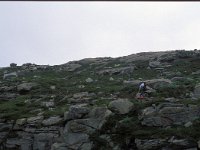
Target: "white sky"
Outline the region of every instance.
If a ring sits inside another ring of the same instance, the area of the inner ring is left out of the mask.
[[[65,63],[69,61],[93,57],[113,57],[124,56],[135,53],[147,51],[160,51],[182,49],[191,50],[200,48],[200,2],[55,2],[51,2],[0,2],[0,67],[8,66],[13,62],[19,65],[29,62],[31,63],[55,65]]]

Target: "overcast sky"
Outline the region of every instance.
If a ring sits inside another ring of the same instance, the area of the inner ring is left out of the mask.
[[[182,49],[190,50],[200,48],[200,2],[16,2],[0,2],[0,67],[8,66],[13,62],[19,65],[29,62],[31,63],[55,65],[65,63],[69,61],[93,57],[113,57],[124,56],[135,53],[147,51],[158,51]]]

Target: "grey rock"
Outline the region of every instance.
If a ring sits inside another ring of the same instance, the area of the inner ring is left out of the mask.
[[[93,146],[92,142],[86,142],[88,143],[83,143],[80,147],[81,150],[91,150],[92,148],[92,144]]]
[[[89,135],[82,133],[65,133],[64,136],[64,140],[67,146],[68,147],[70,148],[68,149],[78,149],[82,144],[90,142],[89,139]]]
[[[21,91],[30,91],[32,88],[37,86],[37,84],[35,83],[23,83],[17,86],[17,90],[20,92]]]
[[[63,120],[64,119],[59,116],[53,116],[49,118],[42,121],[42,125],[47,126],[58,125],[56,124],[62,123]]]
[[[88,116],[90,118],[82,119],[78,119],[69,121],[66,125],[64,130],[65,130],[66,133],[83,133],[90,134],[94,132],[95,130],[100,129],[101,129],[104,124],[105,124],[108,117],[112,115],[112,112],[106,108],[104,107],[99,107],[92,109]]]
[[[13,72],[9,73],[4,73],[3,79],[8,79],[14,77],[18,77],[18,76],[17,72]]]
[[[197,72],[192,72],[192,75],[200,75],[200,70],[195,71]]]
[[[4,92],[15,91],[16,90],[16,86],[3,86],[1,87],[0,88],[0,92]]]
[[[44,117],[45,116],[37,116],[33,117],[27,118],[27,123],[41,123],[43,121]]]
[[[108,108],[112,111],[116,113],[122,114],[126,114],[130,112],[133,108],[133,102],[132,104],[129,100],[125,99],[117,99],[119,100],[115,100],[110,102]]]
[[[160,147],[165,145],[166,144],[166,140],[164,139],[153,139],[147,140],[135,139],[136,146],[138,149],[139,150],[151,150],[160,148]]]
[[[49,150],[51,149],[51,145],[54,143],[56,138],[58,138],[59,135],[51,133],[41,133],[37,134],[34,134],[34,137],[33,150]]]
[[[48,102],[41,102],[41,106],[48,107],[49,108],[50,107],[54,107],[55,105],[54,101],[50,101]]]
[[[68,150],[67,145],[64,143],[55,143],[51,146],[51,150]]]
[[[0,94],[0,99],[6,101],[15,100],[15,99],[19,94],[8,92]]]
[[[91,78],[87,78],[85,81],[88,83],[92,83],[93,81],[93,79]]]
[[[179,125],[183,125],[187,123],[188,122],[193,121],[199,118],[200,118],[200,108],[196,105],[192,105],[186,106],[182,104],[164,103],[161,104],[154,108],[155,107],[148,107],[142,110],[138,117],[141,121],[142,125],[151,126],[162,126]]]
[[[173,145],[174,148],[179,149],[181,148],[184,149],[197,147],[197,143],[195,141],[188,139],[178,139],[173,136],[174,137],[172,137],[167,141],[171,144],[169,145]]]
[[[21,126],[22,125],[26,124],[27,120],[26,118],[20,118],[22,119],[17,119],[16,122],[16,124]]]
[[[185,127],[189,127],[193,125],[194,124],[190,121],[184,124]]]
[[[78,99],[76,98],[80,98],[87,97],[88,96],[88,92],[82,92],[78,93],[75,93],[73,96],[73,98]]]
[[[88,114],[90,110],[88,110],[90,109],[84,106],[86,105],[80,105],[82,104],[78,105],[74,105],[70,106],[69,110],[65,119],[68,120],[73,119],[77,119],[82,118],[87,114]]]
[[[112,113],[112,112],[105,107],[96,107],[92,109],[89,114],[89,118],[98,118],[103,119],[108,117],[113,114]]]
[[[150,60],[149,65],[151,68],[162,67],[161,63],[158,61],[151,61]]]
[[[17,64],[15,63],[10,63],[10,67],[12,68],[16,68],[17,66]]]
[[[109,80],[112,81],[115,79],[112,77],[110,77]]]
[[[13,138],[9,138],[11,139],[7,139],[6,144],[6,148],[9,149],[18,149],[20,146],[20,150],[32,150],[32,140],[30,139],[23,139]]]

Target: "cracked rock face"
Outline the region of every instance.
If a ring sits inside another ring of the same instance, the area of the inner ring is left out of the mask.
[[[200,118],[200,110],[199,106],[195,105],[192,105],[186,106],[182,104],[167,103],[163,103],[155,107],[148,107],[142,110],[140,114],[139,113],[139,118],[141,122],[142,125],[149,126],[160,126],[164,127],[172,125],[183,125],[188,122],[191,121],[193,121],[199,118]]]
[[[106,118],[113,114],[113,113],[106,108],[104,107],[98,107],[91,110],[87,117],[89,118],[81,119],[75,119],[68,122],[65,126],[63,137],[64,137],[64,141],[67,147],[74,149],[85,149],[87,148],[89,150],[91,149],[91,143],[89,139],[89,136],[97,130],[101,129],[101,128],[106,121]]]

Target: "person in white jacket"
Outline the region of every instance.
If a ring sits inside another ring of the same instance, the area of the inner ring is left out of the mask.
[[[141,82],[140,86],[139,84],[139,89],[140,97],[144,97],[145,91],[147,90],[146,87],[146,82]]]

